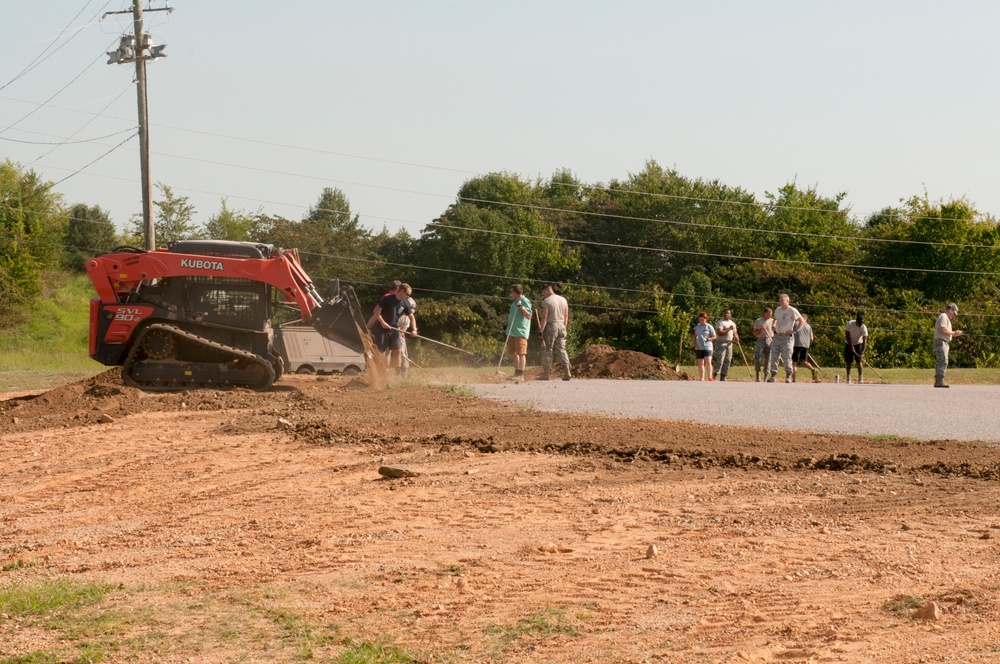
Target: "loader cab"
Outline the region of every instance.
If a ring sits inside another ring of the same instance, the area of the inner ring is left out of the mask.
[[[178,319],[206,325],[255,331],[266,330],[272,316],[271,293],[272,287],[262,282],[243,278],[204,276],[165,277],[156,284],[145,289],[143,298],[156,298],[172,304]],[[272,245],[256,243],[213,240],[184,240],[168,243],[168,252],[182,254],[253,259],[268,259],[275,251]]]

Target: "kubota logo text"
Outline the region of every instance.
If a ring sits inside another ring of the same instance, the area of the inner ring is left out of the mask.
[[[181,259],[180,264],[182,268],[188,268],[209,270],[224,271],[224,267],[222,263],[218,261],[214,261],[195,259]]]

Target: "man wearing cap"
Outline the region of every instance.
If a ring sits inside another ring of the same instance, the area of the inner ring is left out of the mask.
[[[540,306],[539,327],[543,342],[542,363],[542,373],[538,380],[550,380],[550,375],[554,354],[558,355],[559,360],[563,367],[563,373],[562,380],[567,381],[571,379],[570,362],[566,347],[569,312],[567,299],[555,293],[553,284],[545,284],[542,290],[543,299]]]
[[[864,322],[864,316],[862,312],[857,312],[855,321],[849,321],[845,328],[845,337],[844,360],[846,364],[846,375],[847,383],[851,384],[851,366],[856,363],[859,384],[863,384],[863,357],[869,332]]]
[[[739,339],[736,323],[732,319],[732,311],[727,309],[724,313],[723,318],[718,321],[716,327],[717,338],[715,342],[717,347],[714,355],[715,363],[714,373],[720,381],[725,381],[731,364],[732,356],[732,345],[734,341]]]
[[[756,375],[755,382],[760,382],[760,374],[763,367],[766,376],[767,368],[774,331],[772,313],[771,308],[767,307],[763,310],[763,315],[754,321],[752,332],[756,338],[756,343],[754,351],[754,364]]]
[[[933,345],[936,362],[934,388],[946,388],[951,387],[944,382],[945,374],[949,360],[949,348],[952,338],[963,335],[963,330],[952,330],[951,322],[958,313],[957,303],[949,303],[944,312],[939,315],[936,322]]]
[[[779,294],[779,306],[774,312],[774,330],[771,348],[767,382],[775,382],[779,360],[784,364],[786,375],[785,383],[791,382],[792,368],[792,356],[794,344],[794,336],[802,324],[801,315],[796,308],[790,306],[788,294]]]

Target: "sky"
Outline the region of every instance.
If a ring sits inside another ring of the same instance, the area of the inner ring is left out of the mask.
[[[168,56],[147,65],[152,179],[189,198],[201,224],[222,207],[301,219],[326,187],[341,188],[366,227],[416,234],[454,202],[461,183],[479,174],[502,171],[543,179],[566,167],[588,185],[626,178],[652,160],[687,177],[719,180],[763,196],[792,180],[830,197],[845,191],[845,203],[857,218],[925,191],[933,200],[965,197],[981,211],[1000,217],[1000,123],[1000,39],[1000,2],[848,1],[833,2],[716,0],[712,2],[549,0],[492,2],[445,0],[357,2],[173,1],[168,15],[165,0],[147,0],[146,29]],[[131,8],[129,0],[4,0],[0,18],[0,160],[9,159],[53,182],[67,204],[101,205],[121,229],[141,207],[134,65],[106,65],[106,54],[132,26],[130,15],[101,15]]]

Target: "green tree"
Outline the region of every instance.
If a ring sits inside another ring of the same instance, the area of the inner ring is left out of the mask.
[[[118,243],[119,239],[114,226],[107,212],[98,206],[91,206],[81,203],[71,207],[68,214],[68,221],[64,240],[65,244],[65,262],[69,268],[78,271],[83,271],[85,262],[91,258],[112,251]]]
[[[154,201],[154,230],[157,247],[163,247],[175,240],[193,239],[198,237],[197,227],[193,220],[195,209],[194,205],[189,202],[189,197],[175,195],[172,188],[159,182],[156,186],[162,196],[162,200]],[[142,215],[132,215],[132,233],[137,237],[142,239],[144,232]]]
[[[66,223],[60,196],[52,192],[50,183],[43,183],[33,170],[24,170],[9,160],[0,163],[0,294],[0,318],[5,324],[21,317],[26,307],[40,294],[42,286],[42,270],[57,268],[62,254],[61,246]]]
[[[205,235],[212,239],[236,241],[250,241],[256,228],[256,219],[260,214],[260,210],[255,214],[249,214],[242,210],[231,210],[228,206],[227,198],[222,198],[221,203],[221,209],[211,217],[205,225]]]

